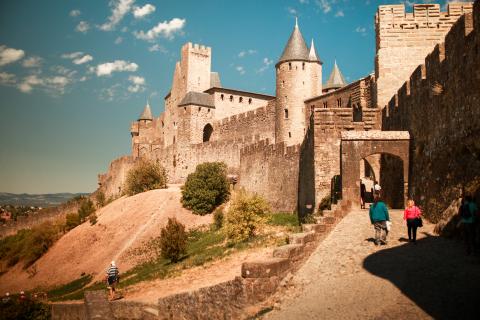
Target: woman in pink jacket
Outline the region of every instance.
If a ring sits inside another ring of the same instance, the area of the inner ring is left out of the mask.
[[[404,219],[407,223],[408,233],[409,242],[410,240],[411,242],[413,237],[413,243],[416,244],[416,233],[418,225],[418,219],[421,215],[421,211],[415,204],[413,200],[409,199],[407,202],[407,207],[404,212]]]

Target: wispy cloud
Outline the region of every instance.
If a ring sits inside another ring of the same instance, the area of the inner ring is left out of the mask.
[[[366,36],[367,32],[366,34],[366,28],[364,27],[359,26],[355,29],[355,33],[356,32],[362,35],[362,36]]]
[[[93,57],[91,55],[87,54],[83,56],[84,57],[73,59],[73,61],[72,62],[77,65],[80,65],[88,62],[93,60]]]
[[[134,93],[141,92],[145,91],[145,85],[146,83],[145,78],[138,76],[136,76],[132,75],[131,77],[130,75],[128,79],[131,83],[131,85],[126,89],[130,92]]]
[[[273,63],[273,60],[272,60],[268,58],[264,58],[263,61],[263,63],[262,67],[257,70],[257,73],[262,73],[268,69],[270,65],[274,64]]]
[[[69,14],[72,17],[76,17],[80,15],[81,15],[81,11],[77,9],[73,9],[75,10],[71,10]]]
[[[154,5],[150,4],[147,4],[142,7],[137,7],[139,6],[134,7],[133,14],[135,18],[139,19],[144,17],[154,12],[155,12],[156,8]]]
[[[32,56],[32,57],[27,58],[22,62],[22,66],[26,68],[36,68],[40,67],[42,63],[42,59],[41,58],[36,56]]]
[[[299,3],[304,4],[308,4],[309,2],[309,0],[299,0]]]
[[[17,61],[21,59],[25,56],[25,52],[23,50],[19,49],[9,48],[3,45],[0,45],[0,66],[6,65]]]
[[[88,22],[84,21],[80,21],[78,25],[77,25],[75,29],[77,32],[86,33],[87,33],[90,28],[90,26]]]
[[[73,63],[77,65],[83,64],[93,60],[93,58],[92,56],[88,54],[84,54],[83,52],[74,52],[70,53],[66,53],[61,55],[62,58],[64,59],[68,59],[72,60]]]
[[[37,87],[42,89],[54,95],[61,95],[65,93],[66,88],[73,80],[67,76],[62,75],[58,75],[47,77],[41,77],[35,74],[25,76],[22,81],[17,84],[17,88],[22,92],[26,93],[30,93]]]
[[[114,72],[134,72],[138,69],[138,65],[135,63],[127,61],[121,60],[114,60],[116,61],[100,64],[95,67],[91,67],[89,71],[96,73],[97,76],[109,76]]]
[[[298,15],[298,11],[294,8],[290,7],[287,7],[287,9],[288,13],[294,16],[297,16]]]
[[[0,72],[0,84],[5,85],[12,85],[16,83],[16,76],[13,74],[5,72]]]
[[[156,52],[158,51],[162,53],[168,53],[168,51],[162,46],[158,44],[156,44],[151,46],[147,49],[151,52]]]
[[[116,38],[114,42],[116,45],[117,43],[117,45],[122,43],[123,42],[123,38],[119,36],[119,37]]]
[[[330,1],[328,0],[315,0],[316,5],[321,9],[323,13],[327,13],[331,11],[332,10],[332,6]]]
[[[237,56],[240,58],[242,58],[246,56],[247,55],[252,55],[257,53],[257,50],[251,49],[247,50],[243,50],[240,52],[239,52]]]
[[[335,14],[335,17],[344,17],[344,11],[339,9]]]
[[[79,57],[84,53],[82,52],[73,52],[71,53],[66,53],[61,55],[62,58],[65,59],[74,59]]]
[[[245,74],[245,70],[243,66],[237,66],[236,65],[235,70],[239,72],[240,75],[244,75]]]
[[[136,31],[133,33],[136,38],[148,41],[153,41],[159,37],[163,37],[167,39],[173,39],[176,34],[181,33],[186,23],[186,19],[174,18],[171,20],[158,23],[156,26],[146,32],[142,31]]]
[[[135,0],[111,0],[109,4],[112,9],[112,12],[105,23],[99,26],[100,29],[104,31],[110,31],[114,30],[116,26],[130,10]]]
[[[102,89],[100,95],[100,99],[108,101],[112,101],[118,96],[118,92],[121,86],[120,84],[116,84],[108,88]]]

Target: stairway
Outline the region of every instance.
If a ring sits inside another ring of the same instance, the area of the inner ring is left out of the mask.
[[[107,296],[104,290],[100,290],[96,291],[85,291],[85,304],[87,319],[109,320],[113,320],[115,319],[112,312]]]

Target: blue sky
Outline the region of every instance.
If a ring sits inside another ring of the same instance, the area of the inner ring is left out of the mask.
[[[408,7],[413,3],[432,1],[317,0],[253,0],[231,1],[209,0],[203,1],[101,0],[2,0],[0,4],[0,192],[31,193],[64,192],[93,192],[97,185],[97,174],[106,171],[110,160],[130,152],[129,124],[139,115],[148,97],[155,116],[164,110],[163,98],[169,90],[175,62],[179,59],[180,47],[186,42],[200,43],[212,47],[212,69],[220,73],[223,86],[274,95],[275,91],[274,65],[281,53],[294,25],[294,17],[298,15],[300,28],[308,44],[314,39],[317,51],[324,63],[324,81],[329,75],[335,58],[348,81],[353,81],[372,72],[375,49],[373,20],[378,4],[406,2]]]

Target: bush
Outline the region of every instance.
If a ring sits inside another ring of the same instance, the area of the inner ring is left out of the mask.
[[[93,213],[95,212],[95,208],[93,202],[89,199],[87,199],[83,201],[78,211],[78,215],[81,223],[85,222],[88,217]]]
[[[19,301],[13,297],[9,301],[0,303],[0,314],[2,314],[2,319],[9,320],[21,319],[44,320],[51,319],[51,309],[50,305],[34,301],[29,300],[23,301]]]
[[[330,195],[326,195],[321,201],[319,205],[319,212],[322,213],[324,209],[325,210],[330,210],[331,208],[331,197]]]
[[[197,166],[195,172],[189,175],[186,180],[185,184],[182,188],[182,198],[181,200],[184,207],[190,209],[196,214],[204,215],[213,211],[218,206],[226,201],[229,196],[229,185],[226,176],[226,164],[219,162],[214,162],[210,163],[204,163]]]
[[[224,207],[222,206],[220,206],[216,208],[213,214],[214,223],[213,224],[215,230],[218,230],[222,228],[224,219],[224,212],[223,214]]]
[[[78,214],[79,213],[71,213],[66,215],[65,230],[68,231],[72,230],[72,229],[81,224],[80,218]]]
[[[89,221],[91,225],[95,225],[97,222],[97,217],[95,213],[92,213],[89,217]]]
[[[162,257],[169,259],[174,263],[178,262],[182,255],[186,253],[187,243],[187,234],[185,231],[185,226],[179,222],[174,218],[169,218],[166,227],[161,230],[160,242],[161,252]]]
[[[97,208],[101,208],[101,207],[105,206],[106,202],[106,198],[104,192],[103,192],[99,190],[96,194],[95,199],[96,197],[96,202]]]
[[[155,189],[166,188],[167,178],[165,169],[157,163],[152,162],[145,160],[140,160],[128,173],[124,189],[126,194],[131,196],[140,193]]]
[[[229,240],[233,242],[240,242],[248,240],[253,237],[260,226],[266,222],[266,216],[270,210],[267,201],[257,194],[249,195],[244,191],[240,191],[235,195],[225,216],[224,225],[224,229]]]

